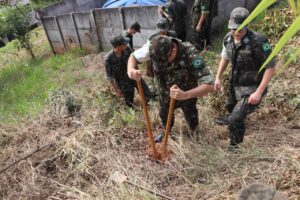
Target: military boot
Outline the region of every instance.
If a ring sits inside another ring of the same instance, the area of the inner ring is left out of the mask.
[[[154,137],[154,142],[157,143],[161,143],[164,137],[165,132],[162,132],[160,133]],[[173,129],[171,129],[170,132],[169,136],[174,140],[176,140],[176,137],[174,131],[173,133]]]
[[[215,119],[215,123],[219,125],[228,125],[229,124],[228,119],[228,117],[224,117],[226,118],[217,118]]]

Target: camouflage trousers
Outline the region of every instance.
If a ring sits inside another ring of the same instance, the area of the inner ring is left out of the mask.
[[[194,33],[194,39],[193,37],[194,43],[194,45],[198,50],[203,51],[206,46],[211,45],[210,31],[211,27],[211,19],[209,19],[205,21],[202,27],[200,32],[198,32],[195,30],[195,26],[193,29]]]
[[[248,114],[249,114],[255,111],[255,110],[258,106],[258,104],[254,105],[248,104],[248,99],[249,95],[241,97],[243,98],[237,101],[231,94],[227,106],[227,108],[230,114],[228,118],[228,128],[230,132],[230,145],[236,145],[243,142],[243,140],[245,132],[245,120]]]
[[[138,89],[137,84],[137,82],[132,80],[130,83],[131,84],[123,84],[123,85],[119,87],[127,105],[127,106],[131,107],[133,106],[134,96],[135,88]],[[142,86],[146,101],[147,102],[149,102],[152,98],[153,100],[153,96],[150,90],[149,89],[148,85],[146,83],[142,78],[141,80]]]
[[[176,101],[175,103],[174,110],[175,112],[175,109],[179,108],[183,111],[185,119],[187,122],[191,130],[195,130],[198,126],[199,122],[198,117],[198,111],[196,105],[197,99],[189,99],[191,100],[181,101]],[[166,127],[169,109],[169,102],[164,102],[160,100],[159,99],[160,107],[159,113],[163,126]],[[174,123],[174,116],[173,114],[171,124],[171,128],[173,127]]]
[[[178,21],[174,23],[174,31],[176,32],[177,38],[184,42],[185,40],[186,42],[186,36],[185,21],[183,20],[178,20]]]

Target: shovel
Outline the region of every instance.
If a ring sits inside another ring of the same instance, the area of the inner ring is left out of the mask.
[[[175,103],[175,99],[171,98],[169,108],[169,110],[167,122],[165,133],[163,140],[162,146],[161,150],[162,148],[162,159],[166,159],[167,155],[167,143],[170,131],[172,118],[174,110]]]
[[[146,119],[147,133],[150,140],[150,143],[152,151],[152,155],[153,159],[157,160],[158,158],[158,156],[156,148],[154,141],[153,135],[151,129],[151,125],[149,116],[146,103],[144,94],[142,86],[141,80],[140,78],[137,82],[138,89],[141,99],[142,102],[144,115]]]
[[[129,180],[128,181],[128,177],[118,171],[115,172],[115,173],[110,176],[110,180],[111,180],[116,183],[123,183],[125,182],[136,187],[140,188],[149,192],[157,196],[159,196],[169,200],[175,200],[172,198],[157,192],[150,189],[134,183]]]

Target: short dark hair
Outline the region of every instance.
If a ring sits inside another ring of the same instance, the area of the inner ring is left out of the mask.
[[[139,23],[136,21],[132,24],[131,23],[130,29],[134,29],[135,30],[138,32],[140,32],[141,27]]]

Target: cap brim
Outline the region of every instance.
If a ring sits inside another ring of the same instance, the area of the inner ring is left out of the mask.
[[[157,32],[166,31],[168,31],[168,29],[156,28]]]
[[[242,24],[237,24],[232,21],[234,20],[230,20],[228,26],[229,29],[238,29],[238,27]]]

